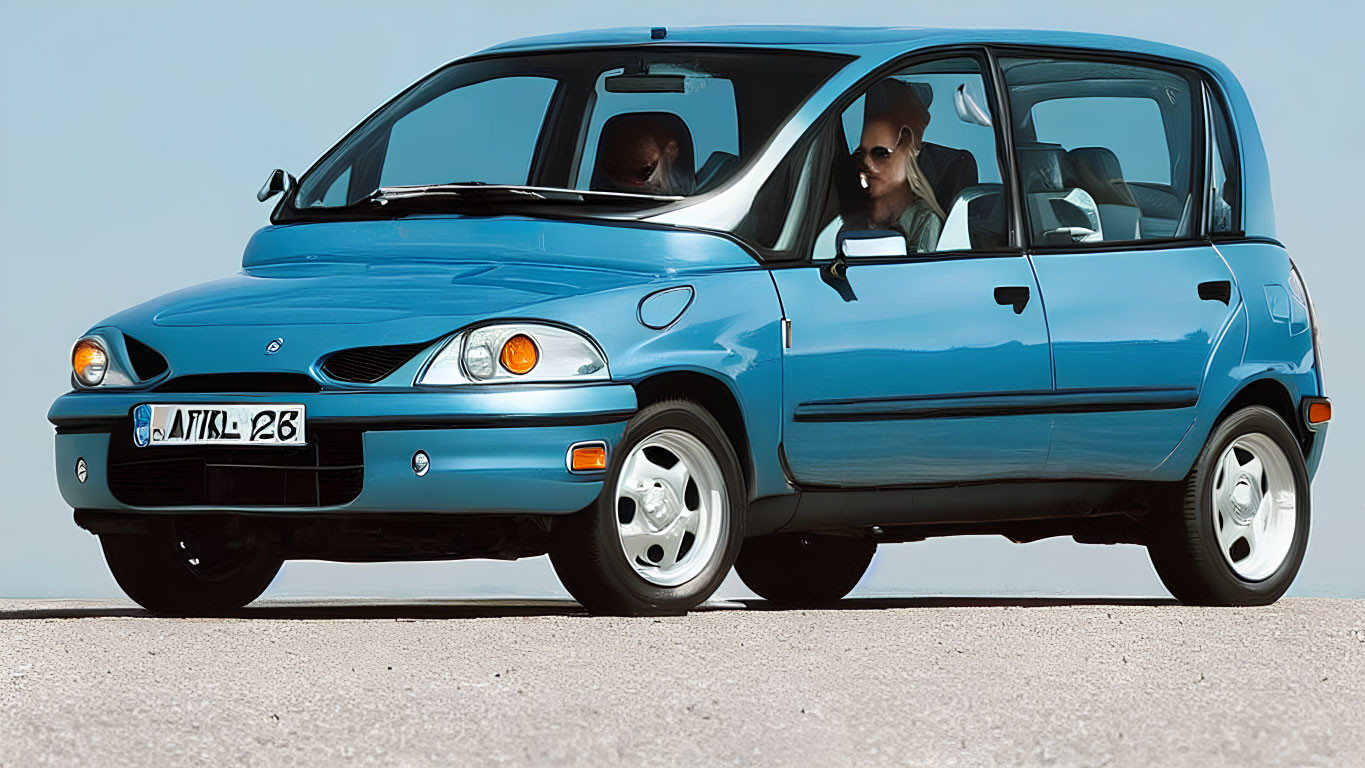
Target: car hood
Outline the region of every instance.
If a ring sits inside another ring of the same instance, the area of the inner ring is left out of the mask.
[[[253,237],[246,250],[241,273],[168,294],[109,318],[100,326],[113,327],[160,351],[170,362],[173,374],[252,371],[309,370],[326,354],[342,348],[435,341],[467,325],[490,319],[538,319],[578,326],[592,334],[593,326],[634,319],[635,306],[646,293],[703,272],[754,268],[755,262],[732,242],[713,235],[679,230],[509,218],[490,219],[438,218],[308,224],[264,228]],[[275,339],[284,339],[277,352],[266,355],[265,348]]]

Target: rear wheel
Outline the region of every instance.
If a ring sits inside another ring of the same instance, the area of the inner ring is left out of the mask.
[[[748,587],[763,598],[775,603],[799,606],[814,606],[837,602],[852,590],[867,570],[877,547],[876,542],[866,537],[827,535],[808,533],[792,533],[756,537],[745,542],[736,565],[737,573]]]
[[[227,531],[217,528],[187,529],[163,522],[145,534],[101,534],[100,539],[106,561],[116,581],[126,594],[144,608],[155,613],[180,616],[213,615],[241,608],[261,595],[276,575],[282,563],[267,541],[247,530]]]
[[[612,457],[601,495],[591,507],[555,522],[550,553],[552,563],[564,586],[591,613],[626,615],[658,615],[684,613],[709,597],[725,578],[734,560],[742,535],[744,499],[742,474],[735,453],[719,424],[704,408],[688,400],[667,400],[644,407],[630,421]]]
[[[1182,507],[1168,517],[1157,520],[1149,551],[1155,570],[1171,593],[1184,603],[1209,605],[1262,605],[1274,602],[1287,590],[1302,562],[1307,543],[1310,513],[1309,481],[1304,458],[1293,433],[1278,414],[1266,407],[1252,406],[1233,413],[1214,430],[1185,483]]]

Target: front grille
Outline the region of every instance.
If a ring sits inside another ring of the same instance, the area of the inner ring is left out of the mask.
[[[298,507],[324,507],[348,503],[358,496],[363,486],[364,464],[361,431],[352,429],[309,429],[307,445],[291,447],[163,446],[136,448],[133,443],[131,420],[126,420],[111,434],[108,458],[109,489],[117,500],[130,506],[151,507],[195,505],[234,507],[273,506]]]
[[[124,339],[129,358],[135,373],[139,380],[146,381],[154,378],[164,372],[167,368],[167,362],[163,356],[155,350],[134,338],[125,334]]]
[[[269,372],[248,373],[196,374],[174,377],[155,387],[155,391],[171,393],[235,393],[250,392],[273,393],[314,393],[322,391],[318,382],[306,374]]]
[[[327,376],[338,381],[361,383],[376,383],[391,374],[429,346],[431,342],[413,344],[364,347],[342,350],[331,355],[322,364],[321,369]]]

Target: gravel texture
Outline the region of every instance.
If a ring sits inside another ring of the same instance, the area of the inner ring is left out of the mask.
[[[1291,599],[1260,609],[1193,609],[1161,601],[959,600],[852,600],[830,611],[764,611],[764,603],[721,603],[683,617],[656,619],[589,618],[570,603],[277,601],[257,604],[230,619],[158,620],[122,602],[0,601],[0,765],[303,765],[366,764],[660,765],[1204,766],[1365,765],[1365,600]]]

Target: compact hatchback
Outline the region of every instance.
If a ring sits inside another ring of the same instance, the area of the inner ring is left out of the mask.
[[[1146,545],[1161,580],[1183,602],[1224,605],[1268,604],[1288,588],[1306,551],[1311,489],[1332,407],[1323,392],[1316,315],[1300,275],[1275,235],[1266,159],[1246,95],[1225,66],[1203,55],[1145,41],[1080,34],[909,29],[655,28],[572,34],[511,42],[443,66],[378,109],[297,179],[275,170],[258,196],[277,199],[269,225],[249,240],[239,274],[158,298],[102,321],[74,344],[72,388],[52,406],[59,485],[80,526],[98,535],[113,576],[132,599],[160,614],[202,614],[239,608],[262,594],[286,558],[350,561],[530,557],[547,553],[567,589],[591,612],[641,614],[685,612],[710,596],[733,565],[749,588],[773,602],[817,606],[849,593],[881,544],[968,533]]]

